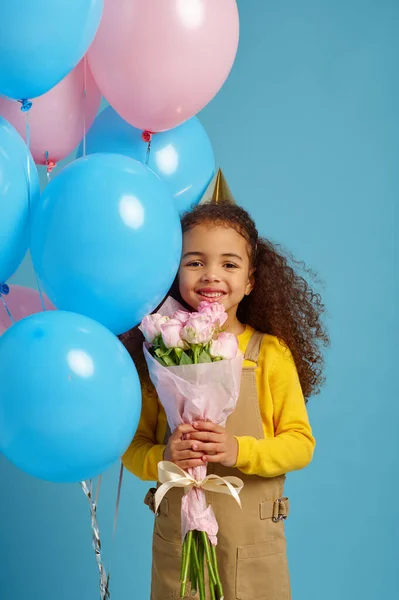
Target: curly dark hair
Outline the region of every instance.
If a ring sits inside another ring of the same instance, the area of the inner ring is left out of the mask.
[[[248,212],[239,206],[224,202],[220,204],[214,203],[199,205],[182,217],[182,227],[183,233],[199,225],[208,224],[219,226],[232,227],[247,240],[251,267],[255,283],[253,291],[241,301],[237,314],[239,321],[259,331],[278,337],[290,350],[295,362],[304,396],[306,400],[312,395],[319,393],[321,385],[324,381],[323,373],[324,361],[321,347],[329,346],[329,338],[322,319],[325,308],[320,295],[311,288],[311,281],[317,281],[315,274],[301,262],[297,261],[290,253],[268,240],[260,238],[255,224]],[[122,339],[137,363],[138,356],[132,345],[137,347],[138,333],[133,331]],[[169,293],[172,297],[184,304],[179,292],[177,277]]]

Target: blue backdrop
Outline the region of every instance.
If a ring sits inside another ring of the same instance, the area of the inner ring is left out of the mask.
[[[398,298],[398,200],[398,41],[399,4],[394,0],[287,0],[282,2],[240,0],[241,40],[238,58],[229,81],[201,116],[236,199],[251,211],[264,235],[281,242],[318,271],[324,279],[332,342],[328,358],[328,382],[321,396],[311,399],[309,409],[318,444],[314,461],[308,469],[287,478],[293,511],[287,525],[294,600],[377,600],[396,597],[398,586],[398,541],[397,422],[399,415],[395,373]],[[98,579],[91,545],[88,507],[79,486],[50,485],[29,478],[0,458],[1,487],[0,506],[0,587],[4,600],[98,598]],[[152,518],[142,499],[148,486],[127,474],[124,484],[112,566],[112,600],[148,599]],[[106,558],[109,554],[118,467],[106,474],[100,495],[99,514]],[[13,280],[24,285],[35,285],[28,260]]]

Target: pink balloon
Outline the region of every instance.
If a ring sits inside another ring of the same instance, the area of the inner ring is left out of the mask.
[[[15,285],[10,285],[10,290],[9,294],[3,297],[14,320],[16,322],[28,316],[42,311],[43,309],[40,297],[39,292],[33,289]],[[0,336],[12,325],[12,323],[2,302],[0,300]],[[47,310],[54,310],[55,308],[51,303],[47,297],[43,294],[44,303]]]
[[[137,128],[154,132],[164,131],[175,127],[195,115],[215,96],[225,81],[233,65],[237,50],[239,35],[239,20],[236,0],[105,0],[103,17],[95,39],[88,53],[89,64],[98,85],[106,99],[123,118]]]
[[[88,67],[86,74],[86,99],[84,99],[84,60],[82,60],[64,79],[47,93],[33,100],[32,107],[29,113],[30,141],[30,149],[36,164],[46,164],[45,152],[48,151],[50,161],[56,163],[69,155],[80,142],[84,136],[85,118],[86,116],[86,130],[91,126],[98,111],[101,100],[101,94]],[[26,114],[20,110],[21,105],[17,102],[0,98],[0,114],[16,128],[24,139],[26,135]]]

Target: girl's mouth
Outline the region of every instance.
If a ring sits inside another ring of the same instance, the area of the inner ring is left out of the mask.
[[[204,300],[211,302],[213,302],[218,300],[223,297],[226,293],[220,290],[205,289],[201,289],[196,291],[197,295],[201,296]]]

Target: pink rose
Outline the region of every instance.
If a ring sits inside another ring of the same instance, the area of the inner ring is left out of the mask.
[[[198,311],[202,314],[207,315],[214,324],[219,324],[219,327],[222,327],[227,320],[228,316],[223,305],[217,302],[210,303],[205,301],[201,301]]]
[[[173,314],[172,318],[179,320],[184,326],[188,322],[190,315],[191,314],[187,311],[183,310],[178,310]]]
[[[212,358],[232,359],[236,357],[238,352],[238,341],[235,335],[225,332],[221,332],[216,340],[212,340],[210,347],[210,354]]]
[[[184,340],[190,344],[206,344],[211,340],[215,330],[214,325],[208,315],[199,313],[191,313],[188,321],[183,328],[181,336],[183,340]]]
[[[160,328],[162,337],[164,343],[167,348],[179,348],[183,349],[187,348],[186,343],[182,340],[181,336],[183,325],[178,319],[169,319],[168,321],[162,324]]]
[[[147,342],[152,343],[154,342],[155,338],[161,334],[161,325],[165,323],[169,320],[169,317],[163,316],[157,313],[144,317],[139,327],[139,329],[143,334]]]

